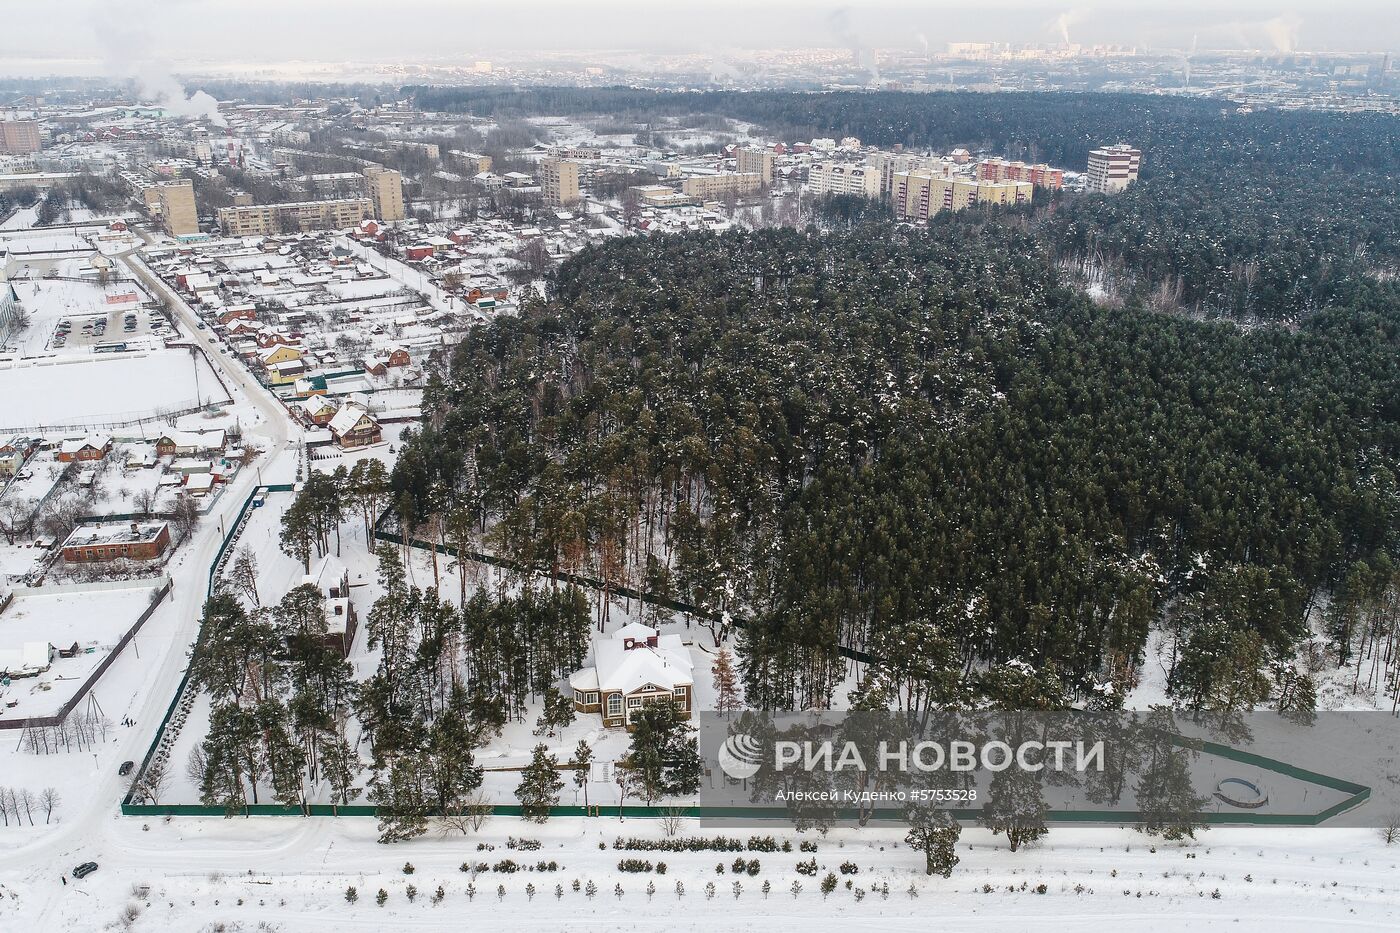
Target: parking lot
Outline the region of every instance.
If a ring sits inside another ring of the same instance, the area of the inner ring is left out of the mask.
[[[48,343],[48,350],[72,350],[91,349],[96,352],[102,352],[101,348],[123,343],[134,343],[138,349],[159,346],[164,340],[175,335],[176,331],[163,315],[156,311],[135,305],[127,305],[104,313],[67,315],[57,321]]]

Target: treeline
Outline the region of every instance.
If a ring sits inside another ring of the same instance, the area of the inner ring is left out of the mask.
[[[908,706],[996,696],[995,665],[1024,661],[1046,674],[1045,709],[1083,698],[1120,698],[1138,677],[1148,627],[1170,607],[1176,636],[1172,680],[1184,703],[1297,702],[1309,692],[1293,662],[1309,610],[1358,562],[1395,552],[1398,361],[1399,323],[1391,300],[1320,313],[1298,328],[1249,330],[1093,303],[1065,283],[1034,237],[993,226],[947,236],[868,225],[843,235],[785,230],[624,240],[586,250],[558,270],[556,300],[472,331],[425,397],[425,425],[409,439],[390,482],[399,517],[411,529],[443,529],[451,512],[435,503],[472,503],[467,529],[502,556],[545,571],[583,571],[604,582],[596,610],[602,625],[611,588],[631,586],[698,607],[693,619],[723,637],[735,616],[749,617],[739,647],[747,700],[755,707],[826,706],[845,671],[838,644],[884,656],[895,701]]]

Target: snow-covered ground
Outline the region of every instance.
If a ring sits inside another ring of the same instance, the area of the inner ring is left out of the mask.
[[[156,580],[134,580],[109,585],[78,587],[49,587],[21,592],[0,615],[0,647],[16,648],[28,642],[45,642],[64,649],[76,644],[80,652],[71,658],[54,657],[50,670],[38,676],[0,683],[0,716],[7,721],[54,714],[72,698],[95,669],[110,655],[119,641],[149,605],[156,589]]]
[[[745,852],[759,861],[758,875],[735,876],[730,869],[736,853],[625,852],[612,848],[616,837],[662,836],[656,821],[573,818],[538,825],[492,817],[478,835],[435,837],[393,846],[377,845],[373,819],[181,819],[144,821],[113,816],[63,836],[39,861],[27,854],[45,836],[25,826],[0,855],[0,925],[14,930],[270,930],[289,931],[414,929],[763,931],[921,929],[1013,930],[1070,929],[1314,931],[1320,929],[1391,930],[1400,922],[1400,893],[1394,884],[1400,848],[1386,848],[1373,834],[1356,831],[1215,830],[1190,846],[1158,845],[1127,829],[1057,830],[1041,845],[1013,853],[982,829],[966,828],[957,851],[961,861],[950,879],[924,876],[920,857],[889,830],[845,830],[823,838],[756,826],[755,831],[793,842],[791,853]],[[507,857],[527,866],[554,860],[558,870],[463,873],[463,862],[495,864]],[[626,856],[667,862],[665,875],[622,873],[616,866]],[[101,867],[87,879],[61,884],[58,873],[90,858]],[[537,852],[508,849],[511,836],[539,840]],[[819,880],[830,870],[840,879],[835,891],[823,897]],[[794,866],[815,857],[818,876],[799,875]],[[796,851],[802,838],[817,842],[815,855]],[[691,825],[681,835],[718,835]],[[860,869],[854,874],[839,873],[846,861]],[[375,902],[380,888],[388,895],[383,907]]]
[[[162,411],[171,411],[227,400],[227,393],[215,378],[203,356],[184,350],[161,350],[144,353],[94,355],[66,360],[25,361],[0,365],[0,398],[6,399],[2,419],[9,426],[34,426],[50,424],[99,424],[143,417]]]

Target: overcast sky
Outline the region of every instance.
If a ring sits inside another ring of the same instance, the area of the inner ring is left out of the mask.
[[[65,0],[59,5],[0,0],[0,74],[6,57],[97,59],[119,75],[134,58],[157,57],[171,62],[218,61],[479,59],[505,56],[506,50],[617,49],[721,54],[747,49],[789,47],[918,47],[922,35],[937,52],[949,41],[1054,42],[1066,35],[1074,42],[1179,48],[1294,48],[1300,50],[1388,51],[1400,49],[1400,0],[1332,0],[1308,3],[1267,0],[1121,0],[1097,5],[1018,0],[857,0],[826,4],[804,0],[574,0],[82,0]]]

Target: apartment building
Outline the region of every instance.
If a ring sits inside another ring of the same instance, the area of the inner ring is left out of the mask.
[[[1090,151],[1085,190],[1094,193],[1112,194],[1123,191],[1131,183],[1138,179],[1141,157],[1141,151],[1126,144],[1111,145]]]
[[[877,199],[880,195],[880,175],[878,169],[865,163],[824,161],[811,164],[806,188],[815,195],[845,194]]]
[[[978,179],[984,181],[1026,181],[1040,188],[1055,190],[1062,189],[1064,181],[1064,171],[1047,165],[1043,163],[1030,165],[1020,161],[1009,161],[999,158],[981,160],[977,166]]]
[[[402,187],[402,176],[400,172],[377,165],[370,165],[362,168],[373,210],[373,216],[386,223],[394,223],[404,220],[406,216]]]
[[[876,169],[879,176],[879,194],[883,197],[892,197],[894,189],[894,177],[897,173],[920,171],[943,177],[952,177],[955,167],[951,161],[943,158],[910,154],[899,152],[874,152],[866,156],[866,164]]]
[[[1031,203],[1035,186],[1026,181],[993,182],[960,178],[947,178],[921,172],[897,173],[895,180],[894,203],[897,216],[904,220],[925,221],[941,210],[959,211],[976,205],[1014,205]]]
[[[550,154],[553,158],[569,160],[597,160],[602,158],[602,152],[600,148],[594,147],[565,146],[561,147],[551,147]]]
[[[0,121],[0,154],[30,154],[39,152],[41,148],[40,124],[33,120]]]
[[[344,199],[221,208],[218,212],[218,220],[223,233],[228,236],[253,236],[327,229],[338,230],[354,227],[362,220],[373,217],[376,213],[371,198],[350,198]]]
[[[213,152],[211,142],[207,132],[201,128],[196,130],[188,137],[173,133],[164,134],[154,142],[154,149],[157,155],[186,159],[204,164],[212,163]]]
[[[762,184],[771,184],[774,176],[774,164],[775,156],[773,151],[769,149],[741,148],[736,151],[736,168],[739,173],[758,173],[762,178]]]
[[[470,175],[475,175],[490,172],[493,166],[493,159],[487,155],[459,150],[449,150],[448,155],[449,161],[463,170]]]
[[[539,175],[543,196],[546,203],[558,206],[569,205],[579,200],[579,163],[568,160],[549,158],[540,161]]]
[[[147,211],[169,235],[178,237],[193,236],[200,234],[193,184],[189,179],[163,182],[141,188],[141,194]]]
[[[681,192],[688,196],[705,200],[748,194],[758,190],[763,184],[761,173],[753,172],[737,172],[711,175],[695,175],[681,179]]]
[[[436,161],[440,160],[440,148],[438,144],[434,143],[427,143],[404,141],[397,141],[392,144],[401,150],[415,152],[419,153],[431,160]]]

